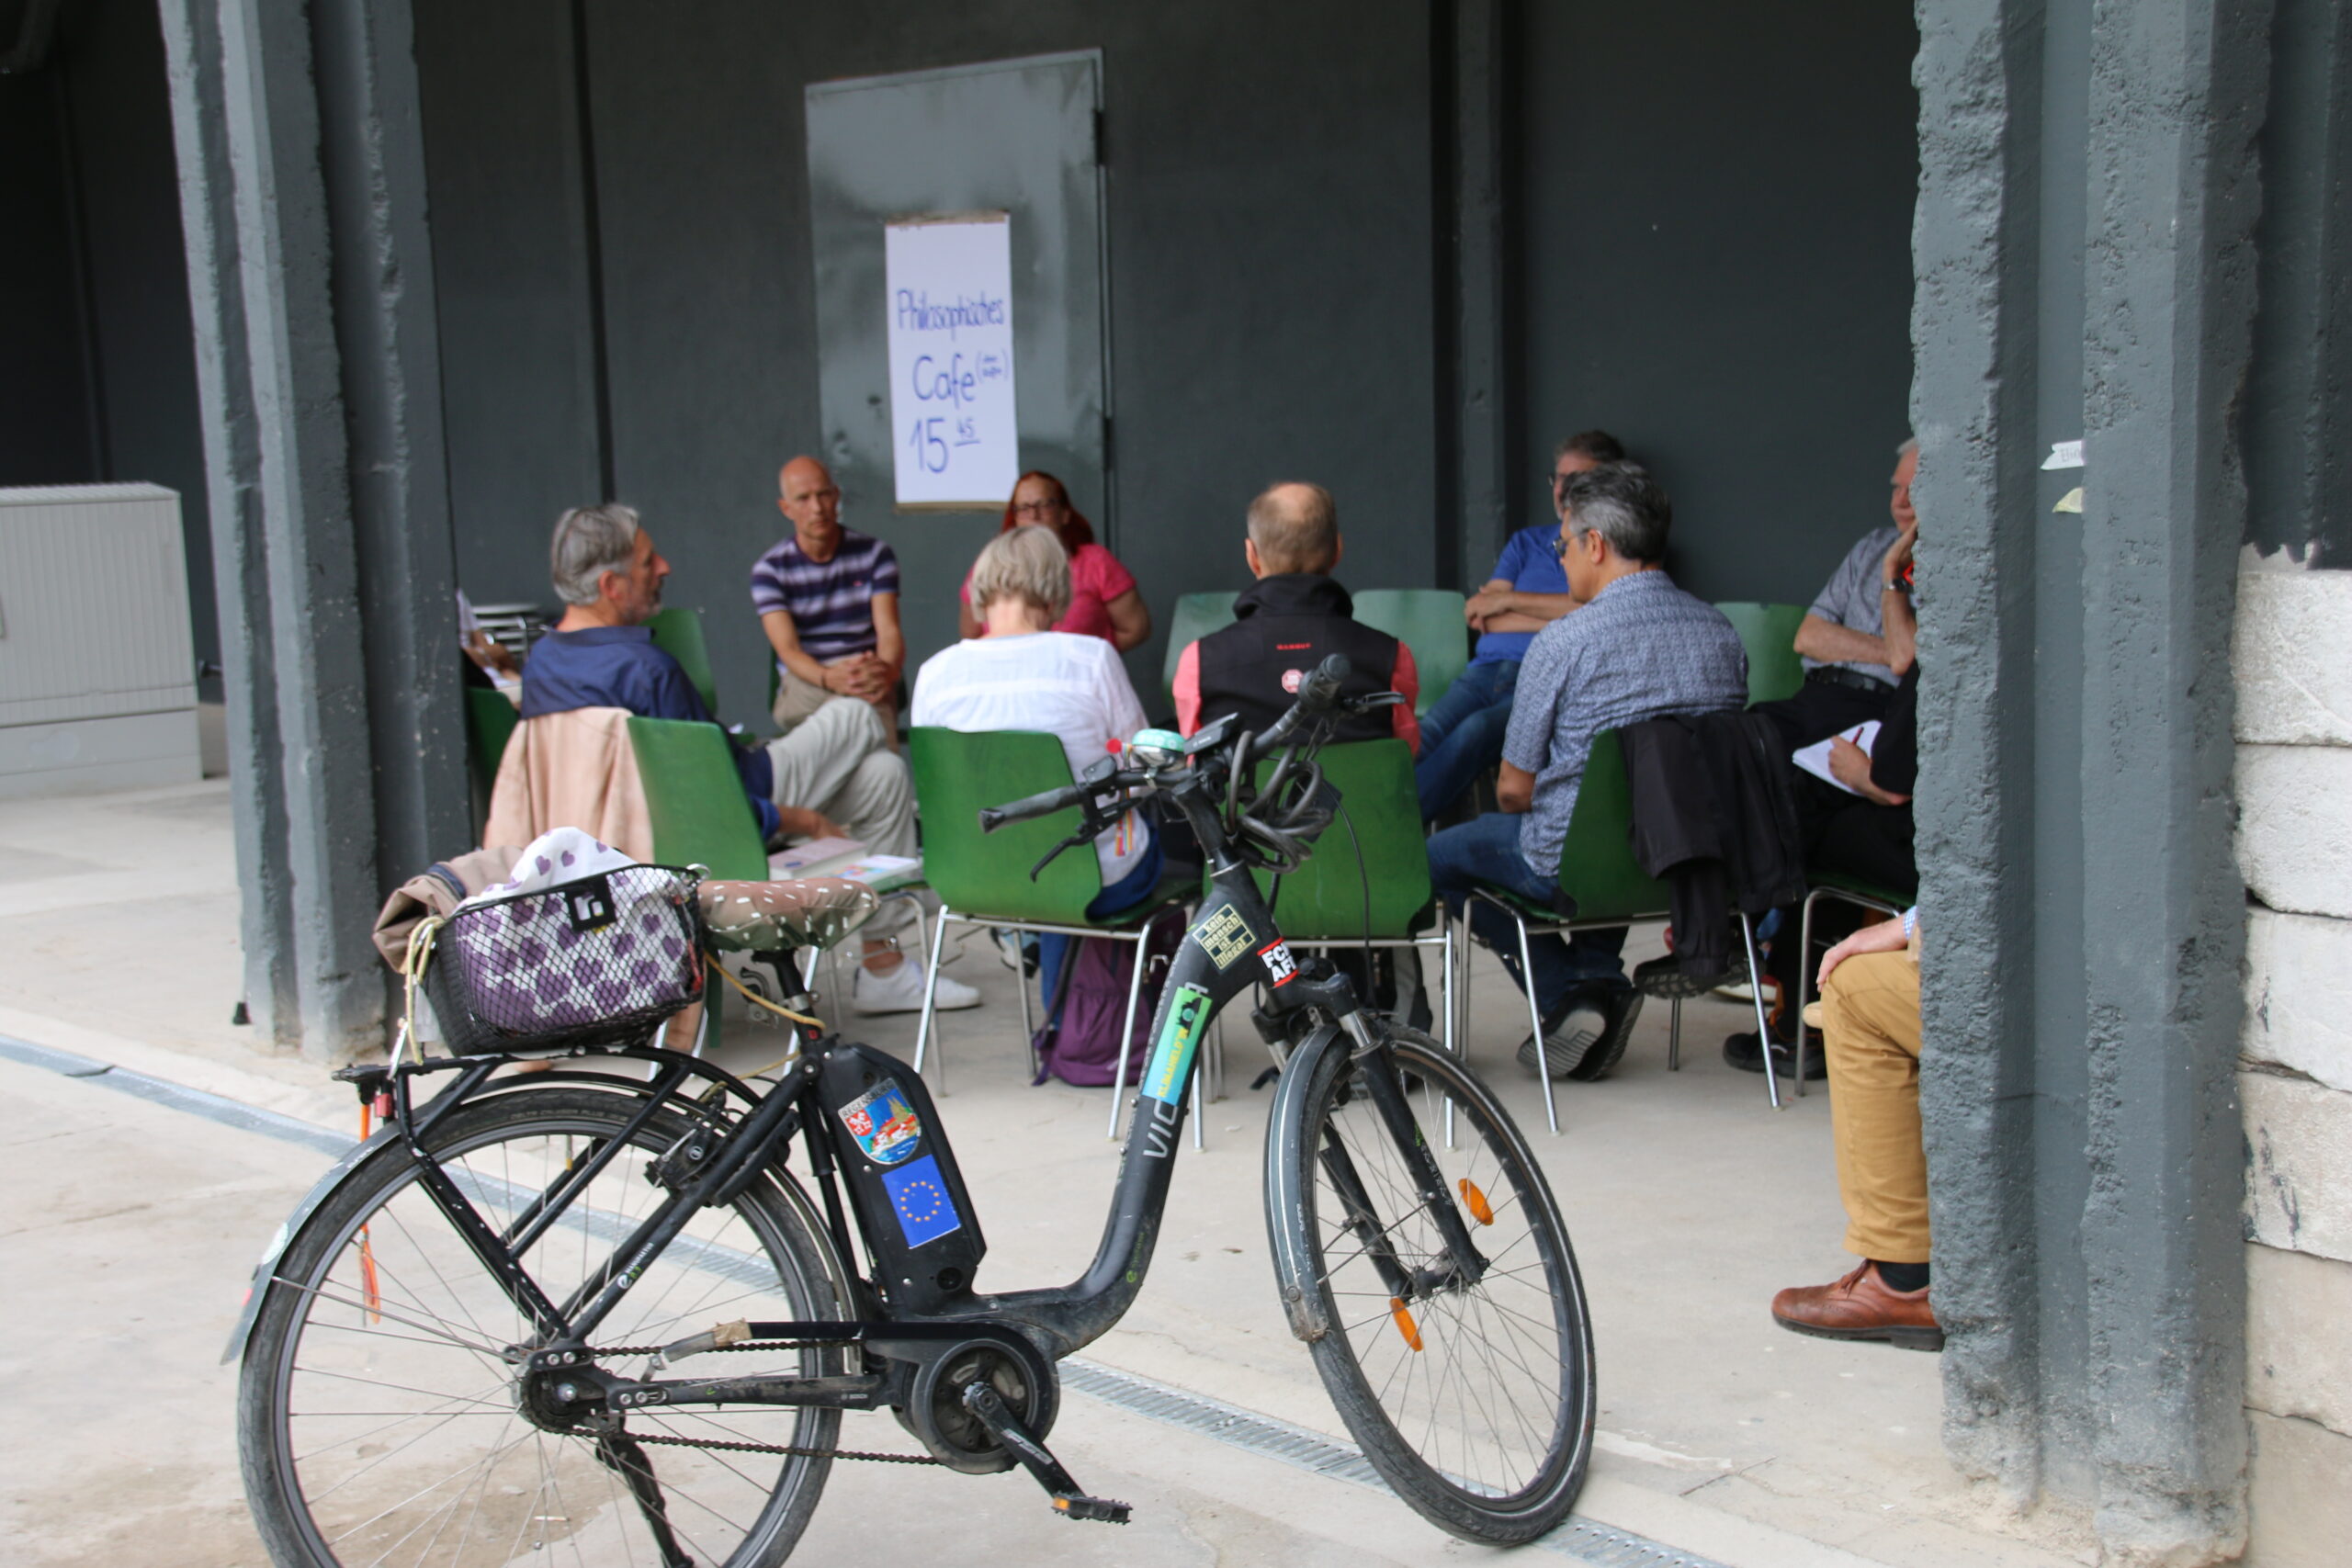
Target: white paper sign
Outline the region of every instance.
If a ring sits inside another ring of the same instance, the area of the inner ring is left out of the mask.
[[[897,502],[901,505],[1002,507],[1020,472],[1014,379],[1009,220],[1004,214],[893,223],[886,228],[886,301]]]

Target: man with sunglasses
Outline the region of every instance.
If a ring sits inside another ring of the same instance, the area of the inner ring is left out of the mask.
[[[1422,749],[1415,771],[1423,820],[1434,820],[1456,804],[1479,777],[1499,762],[1521,667],[1535,634],[1576,607],[1555,550],[1566,482],[1575,475],[1627,457],[1623,445],[1606,431],[1589,430],[1559,442],[1546,477],[1555,519],[1521,530],[1507,542],[1491,577],[1465,602],[1465,622],[1480,634],[1472,663],[1421,720]]]

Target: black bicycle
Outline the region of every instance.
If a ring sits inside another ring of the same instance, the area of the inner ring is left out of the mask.
[[[1222,1006],[1254,988],[1253,1021],[1283,1062],[1266,1143],[1266,1218],[1281,1299],[1351,1434],[1397,1494],[1439,1527],[1480,1542],[1524,1542],[1565,1518],[1587,1472],[1594,1416],[1593,1352],[1581,1283],[1556,1204],[1526,1143],[1487,1086],[1434,1041],[1367,1009],[1330,961],[1292,953],[1251,872],[1295,868],[1341,806],[1314,761],[1335,720],[1381,699],[1344,700],[1335,659],[1262,737],[1221,722],[1185,742],[1155,731],[1073,786],[981,813],[985,828],[1074,810],[1073,849],[1148,795],[1182,812],[1208,854],[1211,884],[1165,983],[1111,1211],[1091,1267],[1064,1288],[977,1293],[981,1226],[923,1085],[902,1061],[800,1023],[794,1054],[764,1085],[643,1041],[573,1051],[543,1074],[492,1076],[514,1053],[433,1057],[345,1070],[385,1123],[327,1175],[277,1235],[229,1350],[243,1357],[238,1427],[248,1496],[263,1538],[279,1564],[507,1563],[537,1548],[556,1561],[751,1565],[783,1562],[808,1523],[835,1459],[893,1459],[983,1474],[1024,1466],[1068,1517],[1125,1521],[1126,1505],[1087,1495],[1046,1447],[1058,1407],[1057,1364],[1118,1322],[1150,1267],[1203,1033]],[[842,1413],[888,1409],[922,1443],[922,1456],[842,1449]]]

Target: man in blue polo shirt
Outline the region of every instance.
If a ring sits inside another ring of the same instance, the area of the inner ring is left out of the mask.
[[[608,504],[569,511],[558,521],[550,547],[553,583],[567,607],[561,619],[533,647],[524,668],[520,710],[524,721],[584,707],[618,707],[639,716],[716,723],[676,660],[654,644],[646,624],[660,608],[662,583],[671,571],[632,508]],[[874,852],[909,856],[918,854],[912,787],[905,762],[890,750],[880,715],[867,701],[841,700],[826,702],[792,733],[764,746],[730,744],[743,785],[764,837],[856,837]],[[861,1014],[920,1009],[924,989],[922,969],[876,928],[903,923],[910,912],[896,902],[869,926],[864,964],[855,977],[850,1003]],[[942,976],[936,991],[939,1008],[970,1007],[979,1000],[975,989]]]
[[[1521,667],[1536,633],[1576,607],[1556,553],[1565,484],[1573,475],[1626,458],[1623,446],[1606,431],[1593,430],[1568,436],[1556,447],[1550,479],[1554,520],[1521,530],[1507,542],[1491,578],[1465,601],[1465,621],[1480,634],[1472,663],[1420,721],[1421,748],[1416,768],[1417,791],[1424,821],[1434,820],[1451,808],[1479,777],[1500,761]]]

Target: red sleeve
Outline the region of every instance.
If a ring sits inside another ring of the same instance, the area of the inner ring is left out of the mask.
[[[1097,597],[1105,604],[1136,589],[1137,585],[1133,574],[1105,547],[1094,544],[1079,552],[1091,569],[1089,574]]]
[[[962,604],[968,607],[971,603],[971,581],[972,572],[968,570],[959,590],[959,600]]]
[[[1201,702],[1199,684],[1198,641],[1185,646],[1180,656],[1172,684],[1179,732],[1186,736],[1193,735],[1199,728]]]
[[[1420,750],[1420,729],[1415,711],[1419,692],[1418,670],[1408,645],[1399,640],[1390,687],[1405,699],[1391,708],[1394,734],[1405,740],[1417,759]]]

